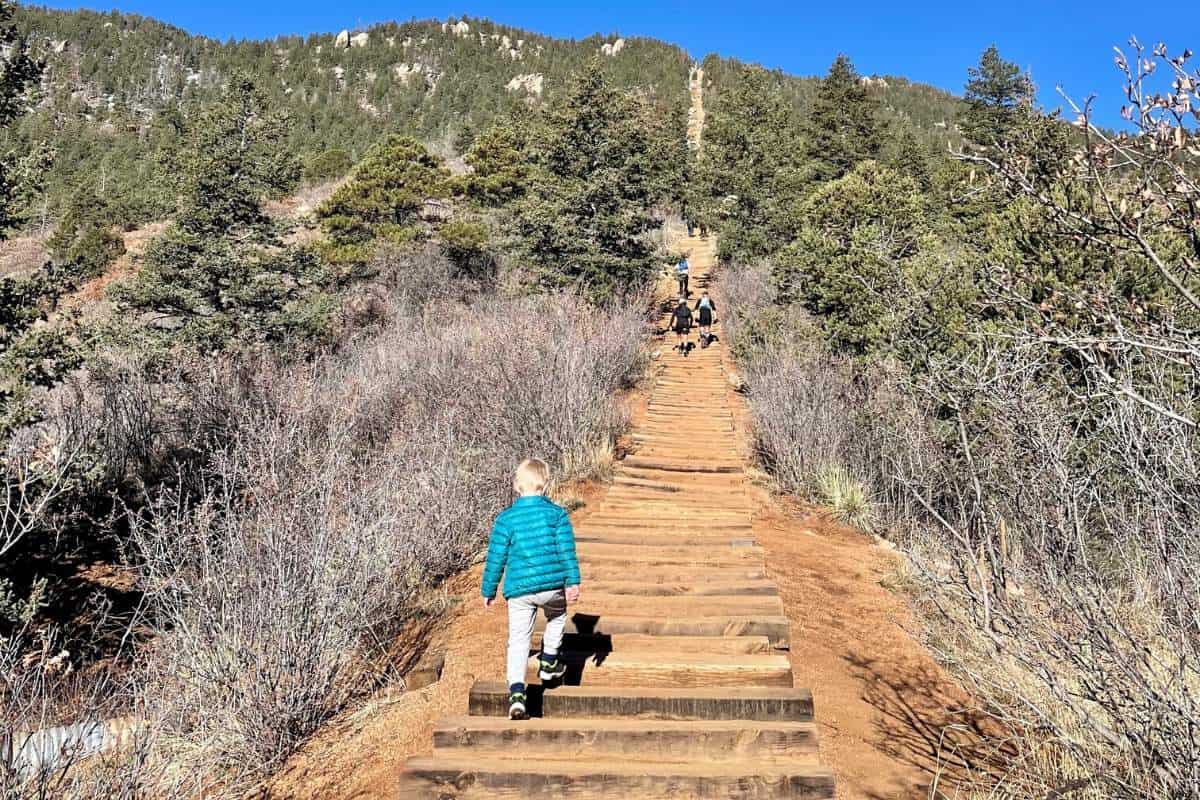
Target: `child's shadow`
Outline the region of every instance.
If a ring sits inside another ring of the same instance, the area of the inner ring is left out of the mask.
[[[600,667],[612,650],[612,640],[610,635],[593,632],[595,623],[598,618],[584,617],[584,615],[575,615],[576,626],[581,632],[565,634],[559,657],[566,662],[567,670],[562,678],[543,683],[547,689],[562,685],[581,686],[588,667]]]

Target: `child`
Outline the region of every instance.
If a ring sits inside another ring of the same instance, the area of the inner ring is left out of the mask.
[[[492,608],[501,573],[505,573],[504,592],[508,607],[509,624],[507,679],[510,689],[510,720],[526,719],[525,674],[534,622],[539,608],[543,610],[547,620],[539,662],[539,677],[543,682],[562,678],[567,667],[559,657],[566,621],[567,603],[578,601],[580,577],[572,528],[566,511],[545,497],[549,482],[549,468],[543,460],[531,458],[521,462],[516,471],[513,488],[519,496],[511,506],[498,515],[490,537],[482,584],[484,608]]]

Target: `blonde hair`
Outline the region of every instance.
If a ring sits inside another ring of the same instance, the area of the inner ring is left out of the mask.
[[[550,479],[550,470],[546,462],[538,458],[527,458],[518,465],[514,476],[513,487],[518,494],[525,495],[531,494],[544,495],[549,487]]]

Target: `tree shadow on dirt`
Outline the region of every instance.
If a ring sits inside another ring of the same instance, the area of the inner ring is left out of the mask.
[[[935,794],[928,790],[913,795],[912,799],[954,797],[954,788],[969,776],[1000,775],[1016,755],[1005,729],[982,708],[972,704],[957,687],[949,686],[937,671],[926,665],[907,663],[899,664],[866,657],[852,652],[844,656],[852,672],[863,688],[863,699],[880,712],[877,747],[890,757],[916,767],[929,776],[930,785],[940,788]]]

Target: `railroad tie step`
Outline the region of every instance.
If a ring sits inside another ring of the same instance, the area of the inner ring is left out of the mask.
[[[788,657],[772,653],[737,654],[723,655],[680,651],[674,652],[661,648],[653,651],[628,652],[581,649],[562,650],[558,656],[566,663],[567,673],[560,680],[564,686],[611,686],[666,687],[671,688],[698,687],[793,686],[793,676]],[[536,656],[530,659],[527,669],[527,682],[535,683],[538,675],[539,661]]]
[[[710,637],[765,636],[775,649],[790,649],[790,621],[783,615],[712,613],[703,615],[671,617],[649,611],[653,615],[607,612],[603,613],[574,611],[570,609],[565,627],[566,633],[592,635],[621,635],[625,634]],[[545,618],[540,614],[535,623],[535,630],[542,631],[545,627]]]
[[[818,742],[815,723],[733,720],[698,720],[688,721],[597,718],[567,719],[547,718],[512,721],[502,717],[456,716],[440,720],[433,733],[434,753],[440,756],[467,755],[486,758],[519,752],[523,758],[580,758],[629,760],[637,762],[681,761],[685,760],[728,761],[765,758],[784,758],[813,763],[817,758]]]
[[[610,717],[669,720],[743,720],[813,722],[813,698],[809,689],[781,687],[718,687],[714,688],[563,686],[548,688],[536,682],[528,687],[528,706],[531,716],[554,718]],[[477,681],[470,690],[469,713],[473,716],[508,717],[508,688],[502,681]]]
[[[800,760],[743,761],[735,765],[701,762],[645,764],[586,758],[557,761],[514,758],[512,753],[491,760],[469,755],[410,759],[400,781],[400,797],[434,797],[440,800],[560,800],[565,797],[610,798],[647,800],[701,798],[809,799],[834,798],[834,777],[829,769]]]

